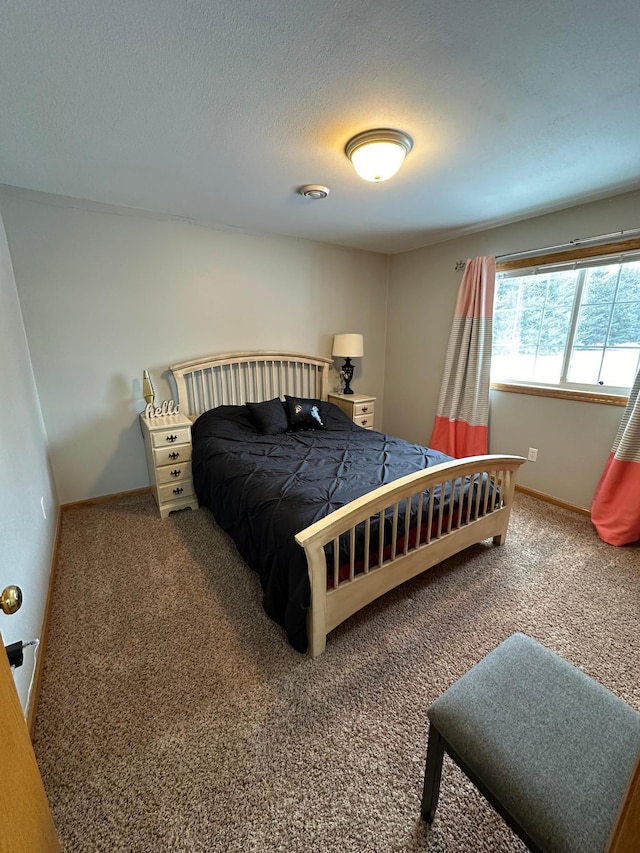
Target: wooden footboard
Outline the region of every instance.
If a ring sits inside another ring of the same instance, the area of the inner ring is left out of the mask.
[[[517,471],[525,459],[518,456],[487,455],[454,460],[406,476],[379,488],[327,516],[296,535],[296,541],[305,549],[311,585],[311,605],[308,616],[309,653],[315,658],[325,650],[327,634],[344,620],[384,593],[475,543],[492,537],[495,545],[503,544],[506,537]],[[441,494],[468,491],[468,499],[458,501],[445,515],[442,499],[437,505],[433,497],[439,485]],[[333,556],[328,570],[326,546],[331,546]],[[385,518],[391,525],[391,535],[385,534]],[[341,542],[343,555],[347,544],[347,563],[340,555]],[[356,548],[357,531],[361,551]]]

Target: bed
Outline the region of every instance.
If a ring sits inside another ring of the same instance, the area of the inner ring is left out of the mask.
[[[192,421],[194,487],[200,503],[210,509],[219,525],[231,535],[245,561],[260,575],[265,612],[285,628],[291,646],[314,657],[324,652],[329,632],[380,595],[474,544],[492,537],[495,546],[505,542],[518,467],[526,460],[518,456],[490,455],[456,459],[385,434],[360,428],[326,398],[332,359],[295,353],[256,351],[216,355],[172,366],[180,408]],[[287,424],[283,429],[278,406]]]

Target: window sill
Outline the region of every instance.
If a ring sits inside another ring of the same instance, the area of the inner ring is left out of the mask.
[[[553,388],[545,386],[525,385],[495,382],[490,382],[490,390],[554,398],[622,407],[627,406],[628,396],[581,391],[570,389]]]

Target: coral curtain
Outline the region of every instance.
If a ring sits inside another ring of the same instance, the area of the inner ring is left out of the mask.
[[[606,542],[619,547],[640,540],[640,371],[636,377],[617,435],[603,473],[596,489],[591,510],[591,518],[599,536]]]
[[[444,372],[435,421],[429,446],[457,458],[488,453],[488,418],[493,309],[495,285],[495,257],[480,257],[467,260],[457,299],[453,323],[449,340]]]

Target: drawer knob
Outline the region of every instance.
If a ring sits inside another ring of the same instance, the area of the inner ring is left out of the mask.
[[[362,412],[368,412],[368,408],[367,406],[363,406],[362,408]]]
[[[169,454],[168,453],[168,458],[172,459],[173,460],[177,459],[179,456],[180,455],[179,452],[173,452]]]
[[[181,473],[181,469],[175,469],[169,473],[173,477],[178,477]]]
[[[368,419],[362,419],[361,421],[361,425],[364,426],[368,423]]]
[[[174,442],[177,440],[177,436],[175,435],[170,435],[166,436],[166,441],[173,443]]]
[[[173,488],[173,493],[177,495],[179,495],[183,492],[183,488],[182,487],[178,487],[174,489]]]

